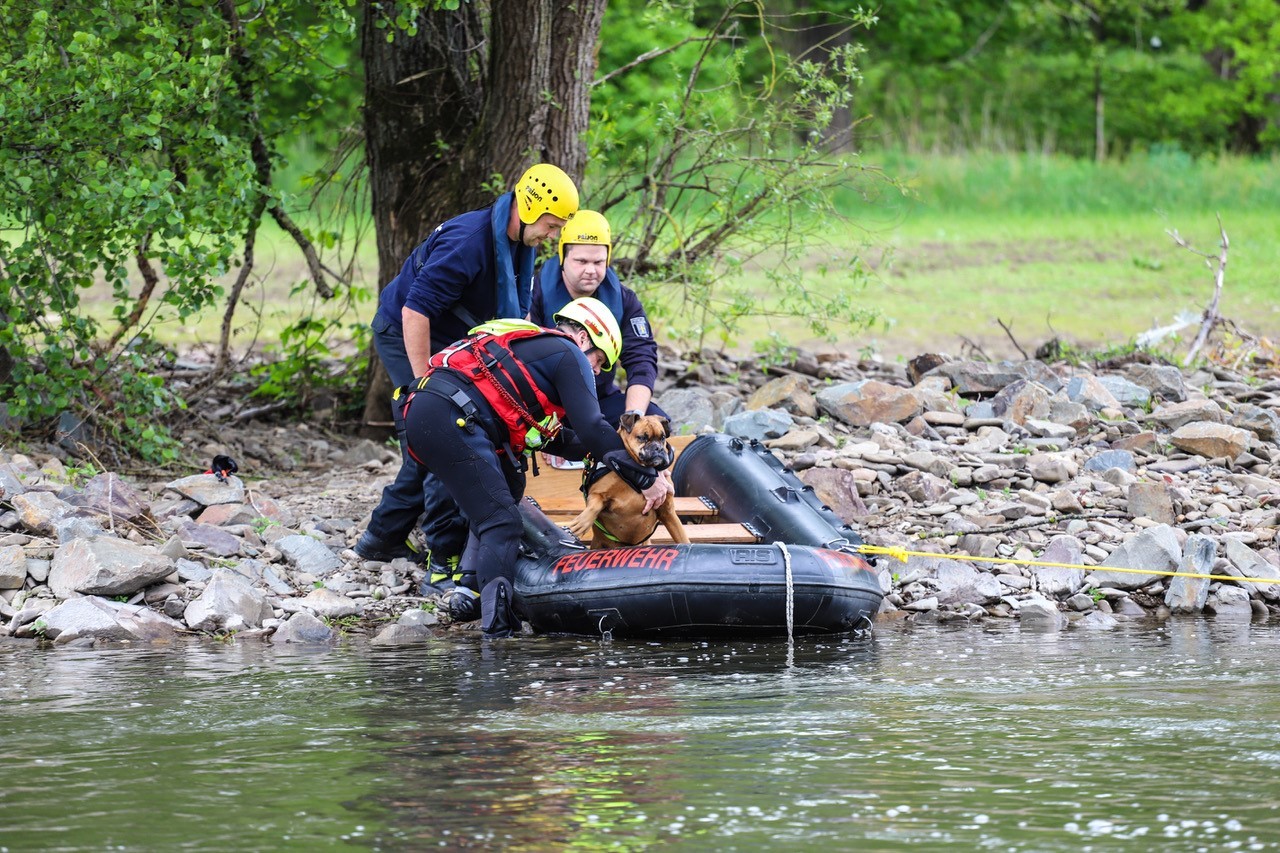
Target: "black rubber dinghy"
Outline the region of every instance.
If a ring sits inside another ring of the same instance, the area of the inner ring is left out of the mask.
[[[764,540],[759,544],[653,545],[590,551],[528,501],[521,503],[526,533],[516,574],[516,597],[524,616],[538,632],[617,637],[744,638],[845,633],[869,628],[883,596],[875,570],[854,549],[863,541],[764,447],[722,435],[707,435],[692,441],[679,456],[673,474],[678,494],[707,496],[719,509],[719,520],[742,523]]]

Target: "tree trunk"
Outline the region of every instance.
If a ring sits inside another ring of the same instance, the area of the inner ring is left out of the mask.
[[[508,189],[527,167],[538,161],[556,163],[580,181],[586,160],[585,135],[597,43],[606,0],[496,0],[462,3],[457,11],[420,12],[415,35],[376,26],[379,16],[394,21],[395,4],[365,0],[361,50],[365,69],[365,132],[372,207],[377,238],[380,290],[397,274],[405,258],[441,221],[492,202],[495,176]],[[389,378],[372,352],[362,433],[385,436],[389,419]]]
[[[606,2],[602,0],[590,2],[566,2],[560,1],[552,25],[552,43],[554,47],[550,72],[550,88],[554,101],[549,114],[546,135],[546,149],[550,159],[550,152],[557,152],[556,163],[580,183],[585,176],[588,153],[586,143],[586,133],[589,125],[591,85],[598,68],[598,44]],[[584,196],[583,206],[592,208]]]
[[[549,105],[548,97],[553,0],[494,0],[491,21],[492,52],[489,73],[489,97],[485,103],[481,132],[476,149],[482,156],[476,164],[475,185],[496,172],[509,187],[530,164],[546,159],[545,142]]]
[[[1093,92],[1095,111],[1095,162],[1104,162],[1107,157],[1105,127],[1104,63],[1107,55],[1105,30],[1102,4],[1085,2],[1084,7],[1089,13],[1089,26],[1092,45],[1092,55],[1094,75],[1093,84]]]
[[[366,0],[362,32],[362,56],[365,68],[364,120],[367,161],[378,258],[379,292],[398,272],[408,254],[443,220],[462,211],[460,199],[464,185],[456,167],[457,152],[467,150],[468,138],[477,121],[484,90],[471,79],[466,58],[483,58],[476,46],[483,41],[483,31],[473,4],[462,4],[458,11],[420,14],[416,36],[396,32],[393,42],[386,39],[395,27],[377,28],[377,14],[395,15],[374,0]],[[370,437],[387,435],[390,428],[390,380],[377,357],[371,350],[362,433]]]

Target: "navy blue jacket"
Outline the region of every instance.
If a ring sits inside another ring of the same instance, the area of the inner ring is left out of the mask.
[[[401,309],[406,306],[431,319],[431,351],[435,352],[466,336],[473,325],[499,317],[499,286],[515,284],[521,305],[528,305],[530,281],[518,281],[521,267],[531,269],[534,249],[508,241],[509,247],[502,247],[512,255],[517,281],[502,283],[495,245],[494,208],[504,201],[507,210],[515,195],[508,193],[492,206],[459,215],[438,226],[427,239],[412,251],[398,274],[380,293],[377,315],[397,329],[402,327]]]
[[[621,284],[611,266],[595,297],[605,304],[615,316],[622,331],[622,346],[619,362],[625,371],[628,385],[635,384],[652,390],[657,377],[657,346],[644,308],[634,291]],[[533,291],[529,319],[545,327],[554,327],[553,314],[570,301],[568,292],[563,283],[559,260],[553,257],[543,264]],[[610,370],[601,372],[596,378],[597,397],[601,399],[617,391],[615,380],[617,365]]]

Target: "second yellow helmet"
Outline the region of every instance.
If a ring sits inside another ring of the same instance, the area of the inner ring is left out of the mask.
[[[611,262],[611,229],[608,221],[601,213],[586,209],[578,209],[568,220],[561,232],[558,249],[560,262],[563,267],[566,246],[578,244],[604,245],[607,249],[606,266]]]

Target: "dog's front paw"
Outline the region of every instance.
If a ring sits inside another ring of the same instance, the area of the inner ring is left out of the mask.
[[[580,514],[572,520],[566,526],[567,530],[580,540],[586,541],[587,537],[591,532],[594,519],[586,512]]]

